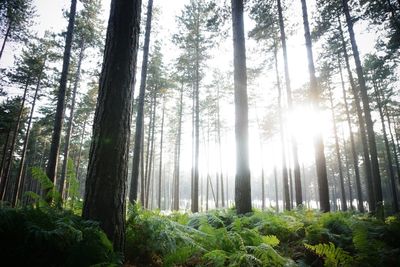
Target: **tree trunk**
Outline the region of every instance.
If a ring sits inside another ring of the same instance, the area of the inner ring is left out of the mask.
[[[346,148],[346,142],[344,137],[344,133],[342,133],[342,136],[344,151],[345,158],[346,172],[348,184],[349,195],[350,205],[350,209],[353,210],[354,210],[353,201],[353,194],[352,189],[351,176],[350,174],[349,163]]]
[[[1,47],[0,54],[0,58],[1,60],[4,51],[5,45],[10,34],[11,28],[11,23],[9,23],[7,28],[6,33],[4,37],[4,39]]]
[[[12,166],[13,156],[14,152],[19,129],[25,104],[28,89],[30,82],[30,77],[28,77],[26,81],[23,96],[21,102],[21,104],[18,115],[17,120],[15,123],[13,138],[12,138],[10,150],[9,155],[9,157],[7,161],[0,184],[0,196],[1,200],[5,200],[6,189],[10,174],[11,166]]]
[[[344,12],[346,17],[348,31],[349,33],[354,59],[356,67],[357,75],[360,88],[361,99],[363,104],[366,126],[368,138],[368,143],[370,152],[371,160],[371,166],[373,181],[373,185],[375,197],[375,209],[371,211],[376,213],[377,217],[382,219],[384,215],[383,206],[383,201],[381,183],[381,178],[379,168],[378,157],[375,136],[369,103],[370,102],[364,77],[362,67],[353,29],[353,21],[350,15],[348,4],[348,0],[342,0]]]
[[[153,99],[153,104],[152,113],[149,115],[152,116],[151,122],[149,126],[151,130],[151,136],[149,136],[150,151],[148,153],[149,161],[147,174],[146,178],[145,201],[145,207],[149,209],[149,202],[150,186],[152,178],[152,172],[154,157],[154,142],[155,130],[156,110],[157,103],[156,94],[156,90],[155,88]]]
[[[338,164],[339,177],[340,181],[341,199],[341,208],[343,211],[347,211],[347,203],[344,185],[344,181],[343,170],[341,155],[340,151],[339,140],[337,130],[337,126],[335,114],[334,109],[334,105],[333,101],[332,90],[328,84],[329,93],[329,97],[330,103],[331,113],[333,124],[333,129],[335,141],[335,147]]]
[[[83,60],[84,54],[84,44],[81,40],[80,46],[80,50],[78,58],[78,62],[76,71],[74,85],[73,84],[72,100],[69,118],[68,121],[67,130],[65,138],[64,151],[64,156],[61,175],[60,179],[59,192],[63,199],[66,200],[66,192],[65,185],[67,172],[67,168],[69,155],[69,149],[71,137],[73,130],[73,123],[75,106],[77,91],[79,85],[80,79],[81,65]]]
[[[78,156],[76,164],[76,175],[78,182],[80,179],[80,172],[79,174],[80,164],[81,160],[82,152],[84,137],[86,132],[85,130],[87,122],[87,117],[84,121],[81,134],[80,143],[79,147]]]
[[[183,106],[183,82],[180,89],[180,97],[178,121],[178,127],[176,145],[176,155],[174,167],[175,178],[174,193],[173,209],[175,210],[179,210],[179,205],[180,197],[179,199],[180,175],[180,158],[181,142],[182,128]]]
[[[137,112],[135,134],[135,139],[134,144],[132,165],[131,184],[129,195],[129,200],[132,204],[136,201],[137,197],[138,187],[139,171],[139,167],[141,151],[143,149],[141,145],[143,136],[142,135],[143,121],[144,117],[143,115],[146,84],[148,64],[148,60],[150,41],[152,14],[153,0],[149,0],[147,7],[147,13],[145,33],[145,37],[143,49],[143,56],[141,72],[141,81],[139,89],[138,103]]]
[[[94,119],[93,136],[89,160],[88,171],[86,182],[86,189],[83,208],[83,218],[99,221],[101,227],[112,242],[116,251],[123,253],[125,240],[125,201],[126,181],[128,170],[128,147],[134,89],[138,44],[141,4],[140,0],[131,1],[113,0],[111,3],[109,23],[107,34],[103,65],[100,80],[98,102]]]
[[[75,21],[76,10],[77,0],[71,0],[71,4],[65,46],[63,58],[63,64],[62,69],[59,89],[57,97],[57,105],[54,122],[51,145],[50,150],[49,157],[46,170],[46,173],[51,182],[56,186],[56,181],[58,160],[64,116],[66,89],[70,60],[74,27]],[[52,201],[51,197],[49,198],[46,197],[47,202],[51,202]]]
[[[235,110],[235,126],[236,148],[236,166],[235,189],[235,203],[238,214],[243,214],[251,211],[251,191],[248,146],[248,110],[247,87],[246,53],[244,33],[243,10],[243,0],[231,0],[232,12],[233,37],[234,59],[234,88]]]
[[[339,60],[338,59],[341,82],[343,97],[345,107],[347,123],[349,128],[351,151],[353,160],[353,164],[355,173],[357,193],[358,202],[358,209],[360,212],[364,212],[363,199],[362,194],[360,177],[358,161],[358,157],[355,145],[354,136],[352,129],[352,127],[349,108],[347,100],[347,96],[343,77],[342,68]],[[363,121],[362,115],[359,111],[359,104],[358,99],[355,98],[357,109],[358,118],[361,118],[360,122],[359,120],[360,126]],[[348,59],[346,47],[343,41],[342,45],[344,50],[346,63],[349,69]],[[354,88],[354,83],[352,77],[350,69],[349,71],[349,78],[351,82],[351,87]],[[360,127],[360,135],[362,135],[361,130],[364,127]],[[363,146],[364,150],[369,148]],[[369,160],[368,153],[367,151],[366,155]],[[365,169],[370,169],[367,165]],[[366,164],[366,162],[363,163]],[[340,29],[341,31],[341,26]]]
[[[281,86],[278,69],[277,48],[277,44],[275,44],[274,51],[274,57],[275,71],[277,83],[278,95],[278,111],[280,135],[281,149],[282,169],[282,173],[283,191],[284,209],[289,210],[291,209],[290,198],[288,174],[285,144],[284,131],[283,119],[282,114],[282,108],[281,104],[282,92]]]
[[[35,93],[33,99],[32,105],[29,118],[23,145],[22,153],[19,165],[18,173],[16,179],[16,185],[15,189],[13,193],[12,202],[12,206],[15,207],[18,203],[18,196],[21,195],[21,190],[22,192],[21,184],[23,188],[24,181],[23,177],[26,153],[27,148],[30,134],[30,131],[33,115],[34,110],[40,86],[41,80],[42,75],[45,64],[45,61],[44,61],[39,74],[38,76],[38,80],[36,86]]]
[[[275,166],[273,171],[274,173],[275,189],[275,194],[276,208],[276,212],[279,212],[279,201],[278,190],[278,186],[277,171]]]
[[[324,151],[324,146],[322,134],[319,132],[315,133],[314,140],[314,145],[316,166],[318,181],[320,208],[323,212],[330,212],[329,197],[329,190],[328,185],[326,165],[326,161]],[[311,38],[309,26],[307,8],[305,0],[301,0],[304,26],[304,32],[308,58],[308,64],[310,79],[310,93],[312,105],[315,112],[318,112],[319,108],[320,98],[320,91],[317,80],[315,75],[315,71],[313,55]]]
[[[262,167],[261,174],[261,185],[262,201],[262,209],[264,212],[265,208],[265,181],[264,174],[264,170]]]
[[[286,87],[288,108],[292,112],[293,106],[291,87],[288,58],[287,51],[286,38],[284,22],[282,11],[281,1],[277,0],[278,12],[280,32],[280,36],[282,48],[284,64],[285,81]],[[294,136],[292,132],[290,133],[291,139],[291,143],[293,159],[294,173],[295,184],[296,200],[296,206],[301,205],[303,201],[301,181],[300,167],[298,157],[298,152],[297,141]]]
[[[4,165],[6,162],[7,154],[9,145],[9,141],[11,133],[11,125],[10,125],[7,131],[7,134],[4,146],[3,147],[1,163],[0,168],[0,179],[2,179],[3,175]]]
[[[163,151],[163,142],[164,124],[165,106],[165,97],[164,95],[163,104],[162,116],[161,127],[161,131],[160,136],[161,134],[160,141],[160,155],[159,168],[158,187],[158,207],[161,211],[161,193],[162,185],[161,187],[162,181],[162,169]]]
[[[391,183],[391,188],[393,199],[393,210],[396,214],[399,210],[397,195],[397,191],[396,187],[395,174],[393,168],[393,161],[390,148],[389,142],[387,136],[386,126],[385,124],[384,115],[382,107],[382,103],[381,99],[380,94],[375,81],[373,81],[373,85],[375,94],[380,117],[383,134],[383,137],[385,146],[385,150],[387,158],[387,165],[389,172],[389,176]]]

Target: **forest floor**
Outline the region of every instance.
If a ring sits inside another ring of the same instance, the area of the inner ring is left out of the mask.
[[[272,210],[264,211],[256,211],[239,217],[233,209],[210,211],[206,213],[187,214],[177,212],[165,215],[158,211],[144,210],[137,206],[129,206],[126,233],[125,266],[288,266],[400,266],[400,214],[389,216],[382,221],[368,214],[353,212],[340,212],[322,213],[314,210],[300,209],[278,213]],[[2,207],[0,211],[0,257],[7,266],[122,266],[122,257],[113,251],[111,244],[96,222],[84,220],[69,210],[60,210],[48,207],[12,209]]]

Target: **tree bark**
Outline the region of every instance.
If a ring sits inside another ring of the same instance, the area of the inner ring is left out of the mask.
[[[149,131],[151,128],[151,134],[149,137],[150,151],[148,151],[148,157],[149,161],[147,174],[146,178],[145,201],[145,207],[149,209],[149,204],[150,186],[152,179],[152,172],[154,165],[153,163],[154,159],[154,142],[155,130],[156,110],[157,103],[156,94],[156,88],[153,94],[153,104],[152,113],[149,115],[152,116],[151,122],[149,126]]]
[[[280,31],[280,36],[282,48],[284,64],[285,81],[286,87],[288,108],[291,112],[293,110],[293,106],[291,86],[289,70],[289,67],[287,51],[286,38],[284,22],[282,8],[281,4],[281,0],[277,0],[278,12],[279,23]],[[300,167],[298,157],[298,152],[297,141],[294,136],[292,132],[290,134],[293,160],[294,174],[295,185],[296,201],[297,206],[303,203],[301,180]]]
[[[100,78],[98,102],[94,119],[93,136],[89,160],[83,209],[83,218],[99,221],[101,227],[112,242],[116,251],[123,253],[125,240],[125,204],[126,182],[128,166],[128,147],[135,78],[136,69],[140,21],[141,1],[137,0],[132,1],[112,0],[111,5],[104,56],[104,61]]]
[[[46,173],[51,182],[55,185],[56,183],[58,160],[64,116],[66,89],[69,68],[72,43],[75,20],[77,0],[71,0],[71,4],[66,39],[64,52],[63,59],[63,63],[58,94],[57,97],[57,105],[53,128],[51,145],[50,150],[46,171]],[[47,202],[51,202],[52,199],[46,197]]]
[[[319,192],[320,208],[323,212],[330,212],[329,195],[329,191],[327,175],[326,164],[326,160],[324,152],[324,145],[322,135],[319,131],[318,133],[315,133],[314,140],[314,145],[316,166]],[[302,6],[303,19],[304,29],[304,33],[307,51],[308,59],[308,64],[310,79],[310,92],[312,105],[315,112],[319,110],[320,95],[320,90],[318,84],[315,74],[315,69],[312,49],[312,45],[310,32],[308,18],[307,8],[305,0],[301,0]]]
[[[143,149],[141,145],[143,136],[141,135],[143,126],[143,122],[144,116],[143,117],[144,101],[147,75],[148,65],[148,61],[150,41],[152,14],[153,0],[149,0],[147,7],[147,13],[145,33],[145,37],[143,49],[143,56],[141,72],[141,81],[139,91],[136,123],[135,136],[135,140],[134,144],[132,166],[131,185],[129,195],[129,200],[132,204],[136,201],[137,197],[138,186],[139,172],[140,154],[142,149]]]
[[[378,157],[375,136],[369,103],[370,102],[364,77],[358,49],[353,28],[353,22],[350,13],[348,5],[348,0],[342,0],[343,7],[346,18],[347,26],[350,38],[356,69],[360,90],[361,98],[363,105],[365,117],[366,127],[368,138],[368,143],[370,152],[371,160],[371,167],[373,184],[373,188],[375,196],[375,209],[371,211],[375,212],[378,218],[383,219],[384,214],[383,207],[383,201],[381,183],[381,178],[379,168]]]
[[[248,145],[248,109],[247,86],[246,53],[244,33],[243,10],[243,0],[231,0],[232,12],[234,60],[234,88],[235,110],[235,126],[236,148],[236,166],[235,189],[235,203],[238,214],[244,214],[251,211],[251,192]]]

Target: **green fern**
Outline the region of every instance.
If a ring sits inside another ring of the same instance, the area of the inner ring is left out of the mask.
[[[331,242],[328,244],[320,244],[314,245],[304,244],[304,246],[308,249],[312,251],[319,256],[325,258],[324,265],[324,266],[329,267],[346,266],[350,266],[353,262],[353,260],[349,253],[345,251],[339,247],[337,247],[332,243]]]

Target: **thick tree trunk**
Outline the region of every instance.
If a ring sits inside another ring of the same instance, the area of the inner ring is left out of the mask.
[[[160,136],[161,134],[160,141],[160,153],[159,168],[158,187],[158,207],[161,211],[161,203],[162,177],[162,167],[163,161],[162,163],[163,157],[163,141],[164,125],[165,107],[165,97],[164,95],[163,103],[162,116],[161,127],[161,131]]]
[[[34,95],[27,127],[24,139],[23,147],[17,175],[16,180],[16,185],[15,189],[13,193],[12,202],[12,206],[14,206],[15,207],[18,203],[18,198],[21,194],[22,188],[24,184],[24,168],[27,149],[30,134],[30,130],[32,122],[33,114],[40,86],[41,80],[42,75],[45,64],[45,61],[44,61],[37,79],[38,79],[37,82]]]
[[[393,210],[396,214],[399,210],[396,183],[395,179],[395,175],[393,167],[393,161],[390,148],[389,141],[388,141],[386,128],[384,116],[380,94],[375,81],[373,81],[373,85],[377,104],[379,112],[381,123],[383,133],[383,137],[385,146],[385,150],[387,159],[387,167],[389,172],[389,176],[391,184],[391,191],[393,199]]]
[[[360,212],[364,212],[363,200],[361,186],[360,175],[358,161],[358,156],[355,145],[354,136],[352,129],[352,125],[350,117],[350,113],[348,104],[346,91],[343,77],[342,68],[340,62],[340,58],[338,61],[339,65],[339,69],[341,81],[342,90],[344,103],[345,107],[347,123],[349,128],[351,150],[355,175],[357,192],[358,204],[358,209]],[[345,56],[346,61],[348,64],[348,59],[346,50],[344,50]],[[349,71],[349,79],[353,80],[352,78],[351,71]],[[359,113],[357,107],[357,113],[362,119],[362,114]],[[351,86],[353,89],[353,82],[351,82]],[[359,99],[355,99],[356,103]],[[358,105],[356,104],[359,108],[359,102]],[[366,168],[369,169],[368,165]],[[346,48],[344,44],[344,49]],[[360,122],[361,125],[361,119]],[[368,155],[368,153],[365,154]],[[368,158],[369,160],[369,155]],[[350,180],[350,175],[349,178]]]
[[[373,122],[371,116],[371,110],[369,104],[370,100],[369,99],[366,85],[363,73],[363,69],[361,63],[358,48],[356,43],[355,36],[353,28],[353,21],[350,15],[348,4],[348,0],[342,0],[343,7],[346,18],[347,26],[350,38],[356,69],[359,84],[360,88],[360,92],[361,98],[363,105],[365,117],[366,127],[368,138],[368,143],[370,152],[371,160],[371,166],[373,181],[373,185],[375,197],[375,209],[371,210],[375,212],[378,218],[383,218],[384,214],[383,207],[383,201],[381,183],[381,179],[379,167],[375,135],[373,127]]]
[[[12,140],[11,142],[9,155],[3,174],[0,184],[0,199],[4,201],[5,200],[6,190],[7,184],[9,180],[10,172],[12,164],[14,151],[15,150],[16,142],[20,126],[24,108],[27,95],[28,88],[30,83],[30,77],[28,77],[25,84],[23,96],[21,102],[21,104],[16,122],[15,123],[14,131]]]
[[[319,193],[320,209],[324,212],[330,212],[329,197],[329,191],[327,175],[325,154],[324,153],[324,145],[322,135],[319,131],[319,133],[315,133],[314,140],[314,145],[316,166],[318,182]],[[315,74],[315,70],[314,63],[311,38],[309,26],[307,8],[305,0],[301,0],[304,26],[304,32],[308,58],[308,64],[310,79],[310,92],[311,100],[315,113],[319,110],[320,95],[320,90],[318,84]]]
[[[236,148],[236,166],[235,189],[235,203],[238,214],[243,214],[251,211],[251,192],[248,145],[248,110],[247,87],[246,51],[244,33],[243,10],[243,0],[231,0],[232,12],[233,37],[234,57],[234,88],[235,110],[235,126]]]
[[[123,253],[125,240],[125,212],[126,182],[128,170],[128,147],[132,108],[136,69],[140,21],[141,1],[137,0],[132,1],[114,0],[111,3],[110,15],[104,55],[104,61],[100,79],[99,93],[93,128],[93,136],[89,160],[88,171],[86,182],[86,189],[83,208],[83,218],[99,221],[101,227],[112,242],[116,251]]]
[[[281,1],[277,0],[278,12],[280,32],[280,36],[282,48],[284,64],[285,81],[286,87],[288,107],[289,111],[292,111],[293,105],[291,87],[288,58],[287,51],[286,38],[284,22]],[[296,199],[296,206],[301,205],[303,202],[302,190],[301,181],[300,167],[298,157],[298,152],[297,141],[293,133],[290,133],[291,139],[291,143],[293,160],[294,174],[295,185]]]
[[[287,164],[285,144],[284,130],[281,101],[282,95],[282,91],[281,86],[278,69],[277,48],[275,44],[274,55],[274,59],[276,79],[277,83],[278,95],[278,113],[279,123],[280,135],[281,149],[282,171],[283,194],[284,209],[289,210],[291,209],[290,200],[288,173]]]
[[[337,130],[336,115],[335,117],[333,98],[332,94],[332,90],[328,85],[329,89],[329,97],[330,103],[331,113],[333,124],[333,129],[335,141],[335,147],[338,164],[339,177],[340,181],[341,201],[341,208],[343,211],[347,211],[347,203],[344,184],[343,168],[340,150],[339,140]]]
[[[136,126],[135,131],[135,138],[133,152],[132,168],[131,181],[131,185],[129,195],[129,200],[132,204],[136,201],[137,197],[138,187],[139,171],[139,167],[141,151],[143,149],[141,145],[143,136],[142,135],[143,121],[144,117],[143,115],[146,84],[148,64],[148,59],[150,42],[151,26],[152,18],[153,0],[149,0],[147,7],[147,13],[145,33],[145,37],[143,49],[143,56],[141,72],[141,81],[139,89],[139,98],[137,110]]]
[[[73,87],[72,98],[70,113],[68,120],[67,130],[65,138],[64,151],[64,155],[61,175],[60,179],[59,192],[63,199],[66,200],[66,190],[65,186],[67,171],[69,154],[69,150],[71,137],[73,130],[73,122],[74,116],[75,106],[77,91],[79,85],[80,79],[81,65],[83,60],[84,54],[84,45],[82,40],[80,46],[80,50],[78,58],[78,62],[76,71],[75,75],[75,79]]]

